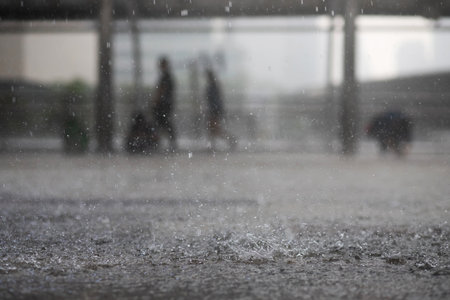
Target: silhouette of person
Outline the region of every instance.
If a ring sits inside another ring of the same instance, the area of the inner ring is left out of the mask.
[[[135,113],[132,119],[132,125],[126,141],[126,150],[130,153],[135,154],[148,154],[151,150],[155,149],[159,138],[155,135],[154,128],[150,123],[146,121],[145,116],[139,112]]]
[[[176,150],[176,138],[175,129],[173,125],[173,112],[175,83],[171,74],[169,60],[165,57],[161,57],[159,61],[159,66],[160,76],[157,83],[153,109],[153,116],[159,136],[164,131],[168,135],[170,146],[169,152],[170,150],[172,152]]]
[[[218,80],[215,74],[211,69],[206,69],[206,75],[207,79],[206,94],[205,96],[208,107],[208,113],[207,128],[210,136],[212,149],[216,149],[216,144],[218,137],[228,142],[230,150],[233,150],[237,144],[237,139],[226,131],[223,127],[225,120],[225,114],[223,105],[222,96]]]
[[[398,155],[402,155],[406,154],[408,145],[412,140],[412,123],[411,119],[400,111],[388,111],[377,115],[372,119],[367,128],[367,132],[368,136],[377,139],[378,141],[381,153],[384,153],[388,151],[392,151]]]

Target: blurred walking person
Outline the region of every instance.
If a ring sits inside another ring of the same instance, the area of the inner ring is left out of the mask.
[[[173,124],[173,116],[174,96],[175,84],[171,74],[169,60],[165,57],[161,57],[159,61],[159,66],[160,76],[157,83],[153,106],[153,117],[159,137],[163,133],[167,134],[169,141],[169,152],[173,152],[177,150],[176,139],[176,133]]]
[[[237,144],[237,140],[234,136],[229,133],[224,129],[225,124],[225,114],[223,105],[222,96],[218,80],[215,74],[212,69],[206,69],[206,75],[207,79],[206,94],[205,96],[208,107],[208,116],[207,127],[210,137],[211,145],[211,149],[214,150],[217,148],[218,139],[222,139],[228,143],[229,150],[234,150]]]

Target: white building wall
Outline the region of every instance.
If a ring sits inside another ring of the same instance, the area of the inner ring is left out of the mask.
[[[47,83],[60,82],[66,82],[75,79],[81,79],[90,84],[95,84],[97,80],[97,63],[98,59],[97,48],[98,40],[96,32],[73,33],[28,33],[24,35],[23,49],[24,65],[24,78]]]

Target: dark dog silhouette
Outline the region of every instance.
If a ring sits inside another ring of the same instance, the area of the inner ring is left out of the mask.
[[[404,155],[406,152],[408,144],[412,141],[412,122],[410,118],[398,111],[391,111],[389,112],[385,112],[377,115],[372,119],[367,128],[367,135],[377,140],[379,144],[380,150],[383,153],[391,151],[399,155]]]

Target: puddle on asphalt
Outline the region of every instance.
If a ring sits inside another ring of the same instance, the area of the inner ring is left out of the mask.
[[[154,200],[133,202],[93,200],[79,201],[60,201],[58,205],[56,199],[8,199],[3,196],[0,233],[0,298],[19,298],[33,295],[39,298],[63,296],[67,298],[100,298],[109,297],[140,298],[151,295],[155,298],[187,298],[191,297],[234,298],[262,298],[333,297],[406,297],[413,291],[423,298],[444,298],[449,295],[450,265],[450,226],[446,224],[391,225],[377,226],[328,223],[305,223],[296,218],[282,219],[278,218],[249,220],[247,210],[258,208],[253,200],[231,200],[227,203],[211,202],[199,206],[196,201],[186,202]]]

